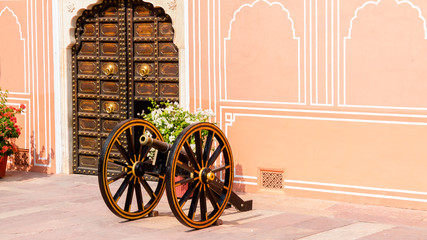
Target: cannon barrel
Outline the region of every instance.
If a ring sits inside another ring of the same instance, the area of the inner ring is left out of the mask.
[[[139,140],[141,145],[146,146],[150,146],[158,150],[163,153],[168,153],[172,147],[172,145],[162,141],[155,139],[152,138],[146,135],[142,135]]]
[[[156,139],[154,139],[146,135],[142,135],[139,140],[141,145],[146,146],[150,146],[154,148],[163,153],[168,153],[172,148],[172,144],[167,143]],[[183,160],[188,160],[188,156],[184,149],[181,149],[180,152],[180,158]]]

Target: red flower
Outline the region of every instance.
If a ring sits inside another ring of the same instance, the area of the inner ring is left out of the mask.
[[[17,124],[17,118],[14,116],[18,113],[21,113],[26,107],[23,103],[18,107],[11,106],[7,104],[8,91],[3,92],[0,87],[0,157],[12,154],[18,150],[17,146],[13,144],[21,133],[21,130]]]

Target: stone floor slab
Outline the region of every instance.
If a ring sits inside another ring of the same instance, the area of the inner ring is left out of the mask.
[[[233,208],[226,209],[221,218],[224,224],[199,230],[194,230],[184,226],[173,216],[165,194],[156,208],[159,213],[158,217],[149,217],[133,221],[126,220],[115,216],[106,206],[100,194],[96,176],[76,175],[50,175],[38,173],[7,172],[6,177],[0,179],[0,240],[18,240],[59,239],[63,240],[122,239],[128,240],[145,239],[190,239],[207,240],[268,239],[294,240],[298,239],[313,240],[344,240],[348,239],[379,240],[383,239],[392,240],[410,240],[427,239],[427,212],[393,208],[293,197],[275,194],[259,193],[238,193],[245,200],[253,199],[254,210],[246,212],[240,212]]]

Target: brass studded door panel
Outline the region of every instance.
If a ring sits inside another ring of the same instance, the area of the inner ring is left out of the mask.
[[[96,174],[99,155],[103,144],[109,133],[119,121],[132,117],[136,117],[136,113],[141,112],[150,98],[160,101],[170,100],[178,101],[179,94],[178,49],[173,43],[174,33],[170,17],[160,8],[155,8],[152,4],[139,0],[108,0],[101,4],[94,6],[92,10],[86,10],[78,20],[75,33],[76,43],[72,50],[73,91],[73,168],[75,173]]]

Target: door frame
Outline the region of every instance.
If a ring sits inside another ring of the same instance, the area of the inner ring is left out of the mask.
[[[53,25],[54,71],[55,114],[56,158],[56,173],[60,173],[71,174],[73,170],[73,137],[72,108],[72,64],[71,60],[72,54],[71,49],[75,42],[74,34],[77,20],[86,9],[90,9],[94,6],[103,2],[103,0],[60,0],[53,2],[57,3],[52,7],[59,10],[53,12]],[[188,49],[188,20],[188,0],[183,1],[173,0],[144,0],[152,3],[157,7],[162,7],[167,14],[171,17],[175,33],[174,36],[174,44],[179,48],[179,87],[180,91],[179,95],[180,103],[184,108],[189,109],[189,88]]]

